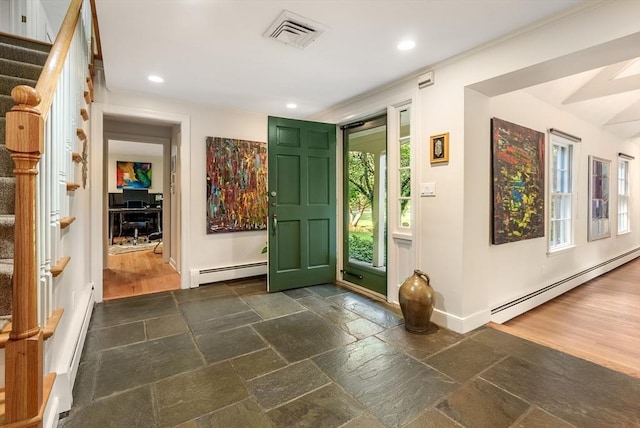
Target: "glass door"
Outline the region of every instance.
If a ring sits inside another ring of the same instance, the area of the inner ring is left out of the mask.
[[[386,248],[387,224],[387,118],[386,115],[343,127],[344,133],[344,214],[343,265],[342,276],[344,280],[358,285],[385,296],[387,292],[387,253]]]

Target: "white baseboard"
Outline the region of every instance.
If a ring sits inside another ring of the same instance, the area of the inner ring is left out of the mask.
[[[528,295],[502,305],[496,308],[492,309],[490,321],[501,324],[538,306],[584,283],[616,268],[640,256],[640,249],[636,249],[625,254],[599,264],[593,267],[577,273]]]
[[[57,374],[54,389],[55,397],[58,401],[58,413],[70,410],[73,402],[73,388],[83,349],[95,301],[94,291],[92,286],[86,296],[78,303],[76,312],[70,326],[74,330],[74,334],[67,335],[65,347],[68,346],[71,352],[64,355],[56,365],[56,370]]]
[[[431,319],[434,323],[459,333],[463,334],[473,330],[489,322],[491,314],[489,309],[483,310],[463,318],[440,310],[436,308],[434,308]]]
[[[193,288],[198,287],[203,284],[242,278],[267,274],[267,261],[261,262],[204,269],[192,269],[190,272],[190,287]]]

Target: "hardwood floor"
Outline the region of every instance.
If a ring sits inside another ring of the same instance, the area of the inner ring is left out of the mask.
[[[104,270],[103,281],[104,300],[114,299],[171,290],[176,290],[180,288],[180,276],[169,264],[163,263],[162,254],[155,254],[152,249],[148,250],[108,256],[108,268]]]
[[[588,282],[544,304],[501,325],[491,323],[492,327],[506,332],[596,363],[633,376],[640,378],[640,257],[620,267]]]

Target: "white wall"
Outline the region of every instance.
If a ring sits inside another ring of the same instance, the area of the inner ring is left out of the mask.
[[[116,169],[117,161],[134,162],[146,162],[152,164],[152,178],[151,185],[148,189],[149,193],[162,193],[164,189],[164,161],[163,157],[158,157],[142,155],[124,154],[115,153],[110,151],[109,153],[107,173],[108,179],[108,193],[121,193],[123,189],[118,189],[116,185]]]

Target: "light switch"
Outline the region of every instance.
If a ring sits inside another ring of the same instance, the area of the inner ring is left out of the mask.
[[[435,182],[427,182],[423,183],[420,183],[420,195],[423,196],[435,196],[436,194],[436,187]]]

